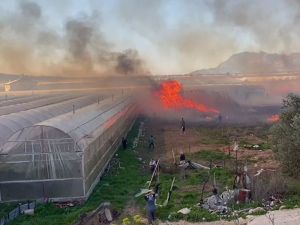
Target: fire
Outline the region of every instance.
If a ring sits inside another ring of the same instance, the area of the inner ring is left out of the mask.
[[[209,107],[202,103],[197,103],[190,99],[186,99],[181,95],[182,89],[182,84],[177,81],[168,81],[161,84],[161,88],[158,93],[157,93],[163,106],[167,109],[176,108],[186,108],[198,110],[199,112],[206,113],[219,113],[219,110],[212,108]]]
[[[267,117],[267,121],[271,123],[275,123],[279,121],[280,120],[280,116],[278,114],[274,114],[276,115],[273,115],[268,118]]]

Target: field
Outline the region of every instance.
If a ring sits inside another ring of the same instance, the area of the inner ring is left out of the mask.
[[[221,219],[218,214],[212,214],[196,205],[202,200],[202,192],[203,184],[206,183],[203,194],[203,198],[210,196],[214,184],[213,175],[215,179],[217,188],[221,191],[232,188],[236,167],[235,153],[228,151],[233,139],[237,139],[240,144],[240,149],[237,155],[238,161],[238,168],[243,168],[246,164],[251,178],[260,168],[275,174],[280,172],[280,165],[270,149],[271,145],[268,126],[253,127],[228,126],[201,124],[187,124],[186,134],[181,134],[179,127],[180,122],[165,122],[155,118],[144,118],[138,120],[128,136],[129,146],[128,150],[119,149],[115,157],[120,163],[120,167],[112,168],[97,186],[87,202],[69,208],[61,209],[51,203],[39,205],[34,216],[22,216],[10,224],[15,225],[25,225],[29,224],[42,225],[74,224],[83,215],[90,212],[96,208],[103,202],[107,201],[111,202],[116,216],[115,223],[120,225],[125,217],[130,221],[137,215],[146,216],[144,199],[133,197],[142,188],[146,187],[146,181],[150,180],[151,174],[148,164],[150,159],[160,159],[161,167],[159,179],[160,187],[160,194],[157,201],[158,205],[162,205],[166,199],[173,177],[176,178],[170,202],[167,207],[158,207],[157,217],[161,220],[177,221],[182,219],[188,221],[213,221]],[[210,174],[205,170],[186,170],[186,175],[184,179],[181,172],[174,163],[173,151],[177,165],[179,160],[179,154],[182,150],[188,159],[212,167]],[[289,209],[300,204],[299,193],[299,181],[289,180],[289,192],[284,203]],[[255,201],[249,204],[231,205],[232,209],[262,206],[260,201]],[[148,149],[148,139],[151,135],[155,136],[155,150]],[[191,208],[192,212],[186,216],[175,212],[185,207]],[[1,210],[2,215],[8,212],[11,206],[6,204],[1,204]],[[139,129],[142,133],[137,142],[137,136]],[[259,149],[253,149],[252,145],[259,145]]]

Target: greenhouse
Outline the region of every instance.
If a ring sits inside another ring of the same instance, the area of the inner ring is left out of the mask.
[[[1,148],[0,153],[0,201],[16,201],[32,199],[49,199],[58,201],[63,200],[87,198],[100,178],[102,173],[118,146],[123,135],[127,133],[134,121],[136,116],[136,107],[130,97],[117,97],[112,100],[111,98],[80,108],[74,112],[70,112],[53,117],[47,120],[40,118],[41,122],[35,122],[23,115],[24,119],[30,121],[30,125],[24,126],[19,130],[16,126],[16,131],[5,142]]]
[[[18,111],[5,115],[0,116],[0,147],[8,140],[11,135],[25,127],[31,126],[35,124],[54,117],[71,111],[73,110],[73,105],[75,110],[83,107],[97,102],[97,96],[84,96],[62,101],[62,100],[58,103],[53,104],[49,104],[42,107],[34,107],[28,110],[24,109],[28,107],[22,108],[18,108]]]

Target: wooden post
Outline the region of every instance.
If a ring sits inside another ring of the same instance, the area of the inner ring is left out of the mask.
[[[236,175],[238,172],[238,166],[237,153],[238,151],[236,149],[235,153],[236,151],[235,159],[236,157],[236,163],[235,161],[236,167]]]
[[[173,149],[172,147],[172,151],[174,166],[176,163],[175,155]]]
[[[156,166],[152,174],[152,176],[148,186],[148,190],[150,188],[152,181],[157,171],[160,159],[159,158],[156,164]]]

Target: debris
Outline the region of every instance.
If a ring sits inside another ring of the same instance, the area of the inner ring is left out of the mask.
[[[112,206],[111,205],[109,202],[105,202],[101,204],[100,203],[99,207],[90,213],[89,214],[85,214],[85,213],[80,216],[80,220],[76,225],[95,224],[109,224],[114,220],[112,219],[118,216],[115,211],[111,211]]]
[[[260,146],[256,144],[256,145],[251,146],[256,149],[258,149]]]
[[[138,197],[146,194],[153,191],[154,190],[148,189],[141,189],[140,192],[135,195],[135,197]]]
[[[223,213],[228,213],[230,210],[227,205],[234,200],[237,195],[239,190],[238,189],[236,190],[228,190],[219,195],[218,196],[217,191],[214,191],[214,194],[211,196],[205,199],[203,205],[202,203],[202,207],[206,209],[214,212]]]
[[[61,208],[70,208],[80,204],[79,202],[75,201],[73,202],[59,202],[55,204],[56,207]]]
[[[194,162],[190,161],[189,162],[190,167],[197,169],[205,169],[209,170],[210,168],[206,166],[202,165],[199,163]]]
[[[168,203],[170,199],[172,192],[174,184],[176,178],[174,177],[172,181],[170,189],[168,193],[167,198],[163,204],[163,207],[167,206]]]
[[[269,200],[265,201],[263,199],[263,203],[262,203],[265,209],[268,210],[272,210],[278,205],[282,204],[282,200],[280,199],[284,198],[280,195],[272,195],[267,199]]]
[[[34,209],[27,209],[22,212],[26,215],[34,215]]]
[[[190,213],[192,211],[188,208],[184,208],[179,210],[176,212],[179,213],[186,215]]]
[[[249,214],[252,214],[265,212],[265,209],[261,207],[256,207],[258,208],[251,209],[249,210]]]
[[[283,205],[281,206],[280,206],[279,210],[282,210],[287,208],[285,207],[287,206]]]
[[[113,220],[111,212],[109,208],[105,208],[104,211],[105,216],[108,222],[111,222]]]
[[[256,174],[253,176],[258,176],[264,171],[263,167],[262,169],[258,170]]]

